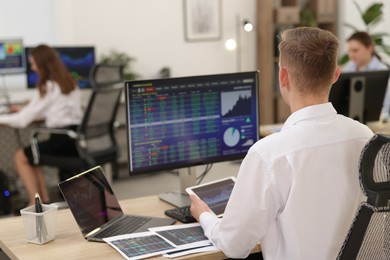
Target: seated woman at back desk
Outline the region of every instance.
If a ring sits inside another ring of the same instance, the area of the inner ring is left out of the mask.
[[[28,104],[22,108],[14,107],[10,109],[15,113],[4,115],[0,115],[0,124],[6,125],[17,128],[24,128],[32,122],[36,120],[44,120],[46,127],[51,128],[75,129],[80,124],[82,116],[80,93],[78,86],[58,56],[55,50],[45,45],[40,45],[30,51],[29,58],[33,70],[37,73],[39,77],[36,90]],[[23,184],[27,191],[30,205],[34,204],[35,193],[39,193],[44,203],[48,203],[50,200],[42,169],[38,166],[41,162],[35,165],[32,154],[32,150],[30,146],[18,149],[15,155],[15,160],[16,168]],[[52,134],[47,141],[43,141],[38,144],[40,155],[49,154],[70,155],[77,154],[76,146],[68,136]]]
[[[364,32],[355,32],[347,39],[348,55],[351,61],[344,67],[343,71],[346,72],[374,71],[381,70],[388,70],[389,68],[381,59],[379,55],[376,53],[373,39],[368,33]],[[390,107],[390,89],[388,86],[385,96],[383,104],[382,117],[387,120],[389,119]]]

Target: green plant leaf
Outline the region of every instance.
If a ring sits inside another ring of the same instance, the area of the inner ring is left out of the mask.
[[[366,9],[362,16],[363,20],[367,26],[368,25],[370,24],[381,16],[383,15],[382,9],[383,5],[383,3],[374,3]]]
[[[379,46],[383,45],[383,39],[381,38],[373,38],[374,44],[374,45],[378,45]]]
[[[349,57],[348,54],[344,54],[339,60],[338,63],[340,66],[344,65],[349,61]]]
[[[381,17],[378,17],[372,21],[367,25],[368,29],[369,30],[370,30],[376,26],[376,25],[382,21],[383,21],[383,16],[379,16]]]

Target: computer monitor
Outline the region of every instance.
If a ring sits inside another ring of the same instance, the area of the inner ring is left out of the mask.
[[[19,73],[24,73],[25,69],[25,57],[23,49],[23,39],[0,39],[0,75]]]
[[[240,73],[197,76],[175,78],[129,81],[125,82],[129,166],[130,174],[175,169],[186,167],[189,173],[182,174],[190,180],[182,180],[181,192],[185,193],[186,186],[193,186],[195,180],[193,166],[218,162],[242,159],[250,148],[259,138],[258,72],[244,72]],[[180,206],[180,202],[175,202],[159,197],[175,205]],[[169,194],[175,196],[178,192]]]
[[[338,113],[349,117],[364,123],[375,121],[379,120],[388,83],[390,71],[388,70],[384,70],[382,71],[353,72],[341,73],[339,79],[333,85],[330,91],[329,100],[333,105]]]
[[[81,89],[90,88],[91,86],[89,75],[91,69],[95,64],[95,48],[90,46],[75,46],[71,47],[52,47],[57,51],[60,58],[66,67],[78,84]],[[38,80],[38,76],[33,70],[32,72],[30,61],[29,63],[27,58],[27,84],[28,88],[34,88],[36,85]],[[29,52],[32,48],[30,47],[25,48],[25,53],[26,57],[29,57]]]

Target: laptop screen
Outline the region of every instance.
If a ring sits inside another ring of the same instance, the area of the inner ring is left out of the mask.
[[[104,175],[101,167],[96,167],[73,177],[59,184],[59,187],[73,214],[83,234],[85,235],[113,219],[124,214],[123,213],[118,202],[118,201]]]

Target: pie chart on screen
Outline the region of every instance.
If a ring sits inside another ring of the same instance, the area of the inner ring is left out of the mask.
[[[225,130],[223,137],[224,143],[229,147],[233,147],[237,145],[240,139],[240,134],[239,130],[233,127],[229,127],[229,128]]]

